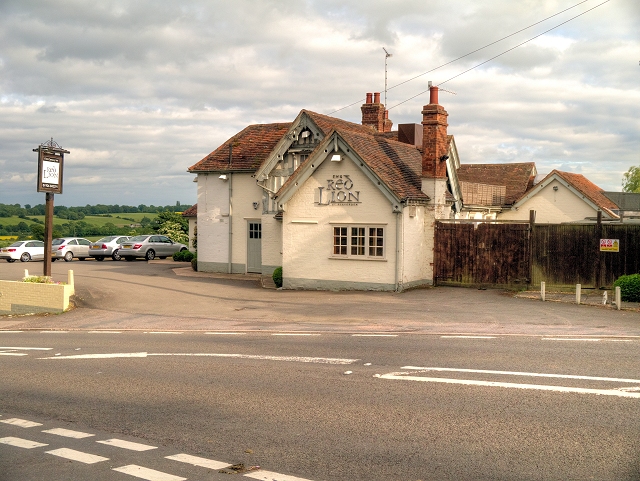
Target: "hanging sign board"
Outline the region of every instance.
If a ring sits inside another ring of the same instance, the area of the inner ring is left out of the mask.
[[[619,252],[619,239],[600,239],[600,251],[613,252]]]
[[[37,191],[62,194],[63,164],[63,153],[58,153],[49,151],[40,147],[38,150],[38,180]]]

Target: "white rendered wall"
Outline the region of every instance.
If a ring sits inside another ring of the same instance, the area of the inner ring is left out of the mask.
[[[286,288],[314,287],[305,282],[311,280],[326,281],[319,284],[325,288],[333,288],[327,281],[336,281],[335,288],[343,288],[351,282],[355,288],[379,288],[383,285],[393,287],[395,283],[396,216],[392,211],[392,204],[351,160],[343,153],[341,162],[324,161],[316,171],[297,191],[285,206],[283,225],[283,275]],[[364,225],[378,225],[385,228],[385,256],[383,260],[347,259],[333,259],[333,223],[349,224],[358,222]],[[349,175],[354,184],[352,191],[360,191],[360,205],[317,205],[318,187],[327,187],[327,180],[343,174]]]
[[[198,192],[197,222],[198,228],[198,263],[228,263],[229,191],[228,193],[229,183],[219,179],[219,174],[198,174],[197,188]]]
[[[232,216],[233,220],[232,239],[232,261],[234,265],[245,266],[246,273],[247,255],[248,225],[249,220],[260,221],[262,216],[262,190],[257,184],[255,178],[249,173],[234,173],[232,176]],[[262,238],[264,243],[265,234],[263,230]],[[254,202],[257,203],[257,208],[252,207]],[[237,272],[236,267],[233,272]]]
[[[407,206],[403,209],[402,220],[403,225],[401,243],[402,254],[401,261],[401,277],[403,287],[433,283],[433,238],[427,236],[427,226],[431,225],[431,233],[433,237],[433,217],[433,210],[419,204],[415,209],[415,216],[411,217],[410,212],[413,206]]]
[[[282,266],[282,227],[283,221],[274,219],[274,213],[262,214],[262,256],[263,274],[271,274],[274,267]]]
[[[590,206],[582,197],[577,195],[566,187],[560,182],[553,180],[530,199],[526,201],[516,210],[505,210],[498,216],[498,220],[521,220],[527,222],[529,221],[529,210],[536,210],[536,223],[557,223],[577,221],[581,221],[588,217],[597,217],[597,210]],[[558,187],[557,191],[552,190],[554,186]]]
[[[197,217],[189,217],[188,219],[189,231],[189,245],[188,247],[191,252],[195,252],[195,248],[194,248],[193,244],[195,237],[196,228],[197,222]]]

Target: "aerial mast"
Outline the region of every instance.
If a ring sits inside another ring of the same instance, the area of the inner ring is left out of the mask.
[[[392,53],[391,55],[383,46],[383,50],[385,53],[385,72],[384,93],[384,106],[386,110],[387,100],[387,61],[389,57],[392,57]]]

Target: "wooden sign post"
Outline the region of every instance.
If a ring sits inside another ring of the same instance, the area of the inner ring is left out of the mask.
[[[62,194],[63,186],[63,177],[64,155],[71,152],[61,148],[51,137],[51,140],[39,145],[37,149],[33,149],[34,152],[38,152],[38,177],[37,192],[46,192],[45,218],[44,241],[44,276],[51,276],[52,243],[53,235],[54,193]]]

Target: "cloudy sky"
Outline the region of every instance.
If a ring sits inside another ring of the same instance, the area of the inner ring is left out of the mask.
[[[403,102],[426,90],[430,80],[453,93],[440,94],[440,102],[449,112],[449,134],[453,134],[463,163],[535,161],[541,175],[555,169],[583,174],[606,190],[620,190],[622,175],[631,165],[640,165],[638,134],[640,127],[640,2],[636,0],[518,0],[323,0],[187,0],[175,1],[153,0],[1,0],[0,5],[0,203],[43,204],[45,195],[36,193],[37,158],[32,149],[51,138],[72,153],[65,158],[64,194],[56,196],[56,205],[194,203],[197,189],[187,169],[247,124],[292,121],[302,108],[326,114],[356,102],[332,115],[360,123],[360,107],[366,92],[384,91],[384,47],[393,55],[388,61],[388,106],[393,124],[420,122],[422,106],[428,103],[428,93]],[[495,44],[406,83],[410,79],[567,9],[562,13]],[[580,14],[577,18],[457,78],[447,80]]]

